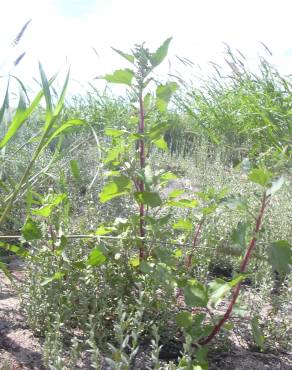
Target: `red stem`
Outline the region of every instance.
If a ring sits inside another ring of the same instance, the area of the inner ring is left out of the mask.
[[[139,134],[143,135],[145,131],[145,120],[144,113],[143,98],[142,91],[140,91],[139,98],[140,115],[139,130]],[[143,238],[145,237],[145,222],[144,218],[145,214],[145,208],[143,202],[140,206],[139,210],[140,226],[140,237]],[[140,165],[140,169],[143,169],[145,166],[145,147],[144,138],[139,139],[139,149]],[[142,238],[140,249],[139,247],[139,256],[140,260],[144,259],[145,257],[145,253],[144,242]],[[139,191],[142,192],[144,191],[144,183],[142,179],[139,183]]]
[[[268,199],[266,193],[264,193],[261,204],[261,209],[257,218],[255,227],[254,231],[254,235],[250,242],[244,258],[241,264],[240,273],[244,273],[249,262],[251,254],[255,247],[257,239],[257,235],[260,230],[265,210],[268,203]],[[216,335],[224,324],[228,319],[230,315],[238,297],[241,287],[240,282],[233,291],[232,298],[224,315],[222,319],[214,326],[212,331],[209,335],[198,342],[202,345],[208,344]]]

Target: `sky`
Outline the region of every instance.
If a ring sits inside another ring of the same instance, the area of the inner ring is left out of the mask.
[[[270,59],[284,75],[292,73],[292,0],[109,0],[1,0],[0,29],[0,76],[10,72],[18,76],[28,85],[33,84],[33,78],[39,79],[38,61],[41,61],[48,76],[60,71],[60,76],[71,66],[71,89],[78,92],[87,88],[89,82],[99,84],[94,78],[119,68],[127,67],[127,63],[112,51],[111,46],[127,52],[137,43],[145,42],[153,52],[167,37],[173,37],[169,52],[168,59],[161,68],[161,73],[173,73],[177,71],[185,76],[196,75],[196,70],[184,67],[175,56],[185,57],[191,60],[204,71],[208,71],[210,61],[222,63],[225,49],[223,42],[228,43],[231,47],[239,49],[251,63],[256,63],[259,55],[268,56],[260,42],[265,43],[274,54]],[[12,43],[22,26],[28,19],[32,19],[19,45],[13,48]],[[26,55],[16,69],[12,68],[13,61],[25,50]]]

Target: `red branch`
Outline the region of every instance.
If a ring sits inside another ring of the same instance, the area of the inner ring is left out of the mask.
[[[143,99],[142,92],[140,92],[139,97],[140,115],[139,130],[139,134],[143,135],[145,131],[145,120],[144,112]],[[145,237],[145,222],[144,218],[145,214],[145,208],[143,203],[142,203],[139,208],[140,228],[140,237],[143,238]],[[145,147],[144,138],[139,139],[139,151],[140,163],[140,167],[142,170],[145,166]],[[139,256],[140,260],[144,259],[145,257],[145,253],[144,242],[142,238],[140,249],[139,247]],[[144,183],[142,179],[139,183],[139,191],[142,192],[144,191]]]
[[[256,220],[256,223],[254,231],[254,235],[250,242],[244,258],[241,264],[240,273],[244,273],[249,262],[251,254],[255,247],[257,239],[258,232],[260,231],[263,218],[266,207],[268,203],[268,199],[266,193],[264,193],[261,204],[261,208],[258,216]],[[212,331],[209,335],[198,342],[202,345],[208,344],[216,335],[224,324],[228,319],[230,315],[238,297],[241,288],[241,284],[239,283],[234,290],[232,296],[231,300],[227,309],[222,319],[214,326]]]

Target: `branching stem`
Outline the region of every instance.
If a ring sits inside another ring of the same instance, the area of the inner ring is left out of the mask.
[[[264,215],[269,199],[266,193],[264,193],[262,199],[261,204],[261,208],[257,218],[254,230],[254,234],[250,242],[240,268],[240,273],[244,273],[250,260],[251,255],[256,245],[257,237],[261,227]],[[208,344],[217,334],[228,319],[229,318],[240,292],[241,288],[240,282],[235,288],[233,292],[231,300],[223,317],[213,328],[212,332],[207,337],[202,339],[199,343],[202,345]]]

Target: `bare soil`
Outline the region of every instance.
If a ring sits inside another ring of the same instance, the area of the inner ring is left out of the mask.
[[[42,358],[42,342],[40,338],[35,337],[25,322],[25,318],[20,309],[20,303],[16,292],[11,283],[4,274],[0,271],[0,370],[17,370],[44,369]],[[274,353],[261,353],[250,348],[249,340],[241,333],[232,332],[227,344],[228,351],[224,351],[220,345],[217,350],[213,349],[210,354],[210,370],[292,370],[292,352],[282,351],[277,348]],[[149,348],[144,348],[141,346],[138,360],[133,370],[148,369],[149,359],[147,355]],[[11,271],[16,280],[22,281],[25,277],[23,267],[19,261],[15,260],[10,263]],[[169,360],[174,360],[173,355],[174,349],[168,348],[170,350],[165,349],[166,357],[169,352]],[[91,368],[86,366],[83,370],[88,370]]]

